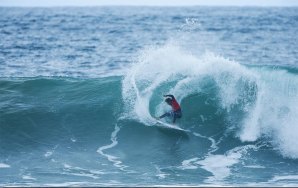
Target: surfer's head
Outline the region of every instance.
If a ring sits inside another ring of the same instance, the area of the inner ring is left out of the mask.
[[[172,103],[172,99],[170,98],[166,98],[165,101],[168,105],[171,105]]]

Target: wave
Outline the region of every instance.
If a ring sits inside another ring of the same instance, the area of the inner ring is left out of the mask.
[[[298,115],[298,82],[297,73],[293,67],[251,66],[243,65],[211,53],[206,53],[200,56],[195,56],[174,44],[168,44],[164,46],[150,48],[141,52],[138,59],[126,75],[100,78],[74,78],[52,77],[20,78],[1,78],[0,83],[1,96],[0,101],[0,142],[2,153],[8,156],[13,152],[30,148],[45,148],[44,156],[50,156],[61,146],[75,145],[80,148],[91,147],[101,155],[108,158],[121,168],[126,168],[119,159],[107,153],[110,148],[119,147],[118,141],[135,143],[135,139],[139,140],[149,132],[153,134],[156,128],[150,126],[155,123],[153,116],[157,116],[170,109],[163,101],[163,94],[173,94],[181,104],[184,117],[178,120],[178,126],[191,131],[191,135],[206,139],[208,143],[202,150],[207,155],[213,154],[220,150],[227,151],[242,145],[258,143],[269,144],[276,151],[284,157],[298,159],[298,142],[296,138]],[[168,136],[178,136],[167,132]],[[109,145],[106,140],[113,141]],[[104,144],[99,148],[98,143]]]
[[[298,80],[297,73],[294,68],[266,66],[251,66],[243,65],[208,52],[198,57],[181,48],[177,45],[170,43],[163,46],[149,48],[141,52],[138,59],[124,78],[122,84],[122,95],[124,100],[127,117],[131,117],[136,120],[148,126],[153,125],[153,120],[152,116],[157,116],[161,114],[165,111],[169,110],[163,101],[162,94],[174,94],[181,104],[183,112],[183,117],[180,121],[180,126],[198,128],[206,133],[215,134],[222,129],[225,133],[239,139],[242,143],[262,140],[273,145],[276,150],[285,157],[294,158],[298,158],[298,142],[295,136],[298,129],[297,122],[298,112],[297,108],[298,100]]]
[[[121,82],[119,77],[113,77],[92,79],[64,78],[51,78],[2,78],[0,82],[1,91],[0,104],[0,140],[3,157],[8,156],[12,153],[38,148],[48,156],[59,146],[58,149],[74,145],[80,148],[98,147],[97,143],[108,137],[121,111]]]

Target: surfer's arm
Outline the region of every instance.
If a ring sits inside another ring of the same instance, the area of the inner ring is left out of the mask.
[[[164,97],[171,97],[172,101],[173,100],[176,98],[172,95],[164,95]]]

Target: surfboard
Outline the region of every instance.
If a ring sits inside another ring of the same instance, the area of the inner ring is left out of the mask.
[[[181,128],[177,126],[164,122],[160,120],[156,120],[156,126],[167,129],[173,129],[179,131],[185,132],[189,132],[190,131]]]

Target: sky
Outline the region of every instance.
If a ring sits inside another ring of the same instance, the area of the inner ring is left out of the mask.
[[[157,6],[192,6],[196,5],[215,6],[298,6],[298,0],[0,0],[0,6],[30,6],[37,7],[35,6],[41,7],[40,6],[44,7],[53,6],[94,6],[115,5],[134,5]]]

